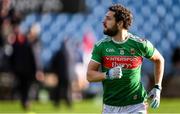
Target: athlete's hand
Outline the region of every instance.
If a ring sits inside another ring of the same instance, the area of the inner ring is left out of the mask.
[[[152,98],[151,105],[150,103],[151,108],[155,108],[154,109],[159,107],[160,103],[160,99],[161,89],[159,88],[153,88],[148,95],[148,98]]]
[[[122,67],[121,66],[117,66],[117,67],[112,68],[106,72],[106,79],[118,79],[122,77]]]

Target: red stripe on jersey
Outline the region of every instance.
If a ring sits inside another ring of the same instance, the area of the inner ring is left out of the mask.
[[[111,68],[121,65],[123,68],[128,69],[132,69],[136,68],[140,65],[142,64],[143,58],[140,56],[104,56],[103,59],[103,66],[107,68]]]

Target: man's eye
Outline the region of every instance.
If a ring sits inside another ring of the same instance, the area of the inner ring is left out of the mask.
[[[107,18],[107,20],[111,20],[111,18]]]

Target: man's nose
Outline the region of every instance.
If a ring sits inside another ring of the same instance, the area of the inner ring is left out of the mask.
[[[106,21],[104,20],[103,19],[102,24],[105,25]]]
[[[104,23],[105,25],[106,20],[104,17],[102,20],[103,25]]]

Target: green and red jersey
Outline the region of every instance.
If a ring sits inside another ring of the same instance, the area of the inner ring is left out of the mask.
[[[117,106],[123,106],[135,104],[140,103],[144,101],[147,95],[147,94],[141,82],[141,66],[143,61],[143,57],[147,58],[151,58],[153,55],[155,49],[154,47],[148,40],[142,39],[138,37],[131,34],[129,34],[126,40],[122,42],[115,42],[111,37],[107,37],[101,40],[95,44],[92,54],[91,60],[101,64],[102,73],[107,71],[111,68],[118,66],[118,65],[122,66],[122,74],[123,74],[122,78],[118,79],[110,80],[107,79],[102,81],[104,93],[103,96],[103,103],[108,105]]]

